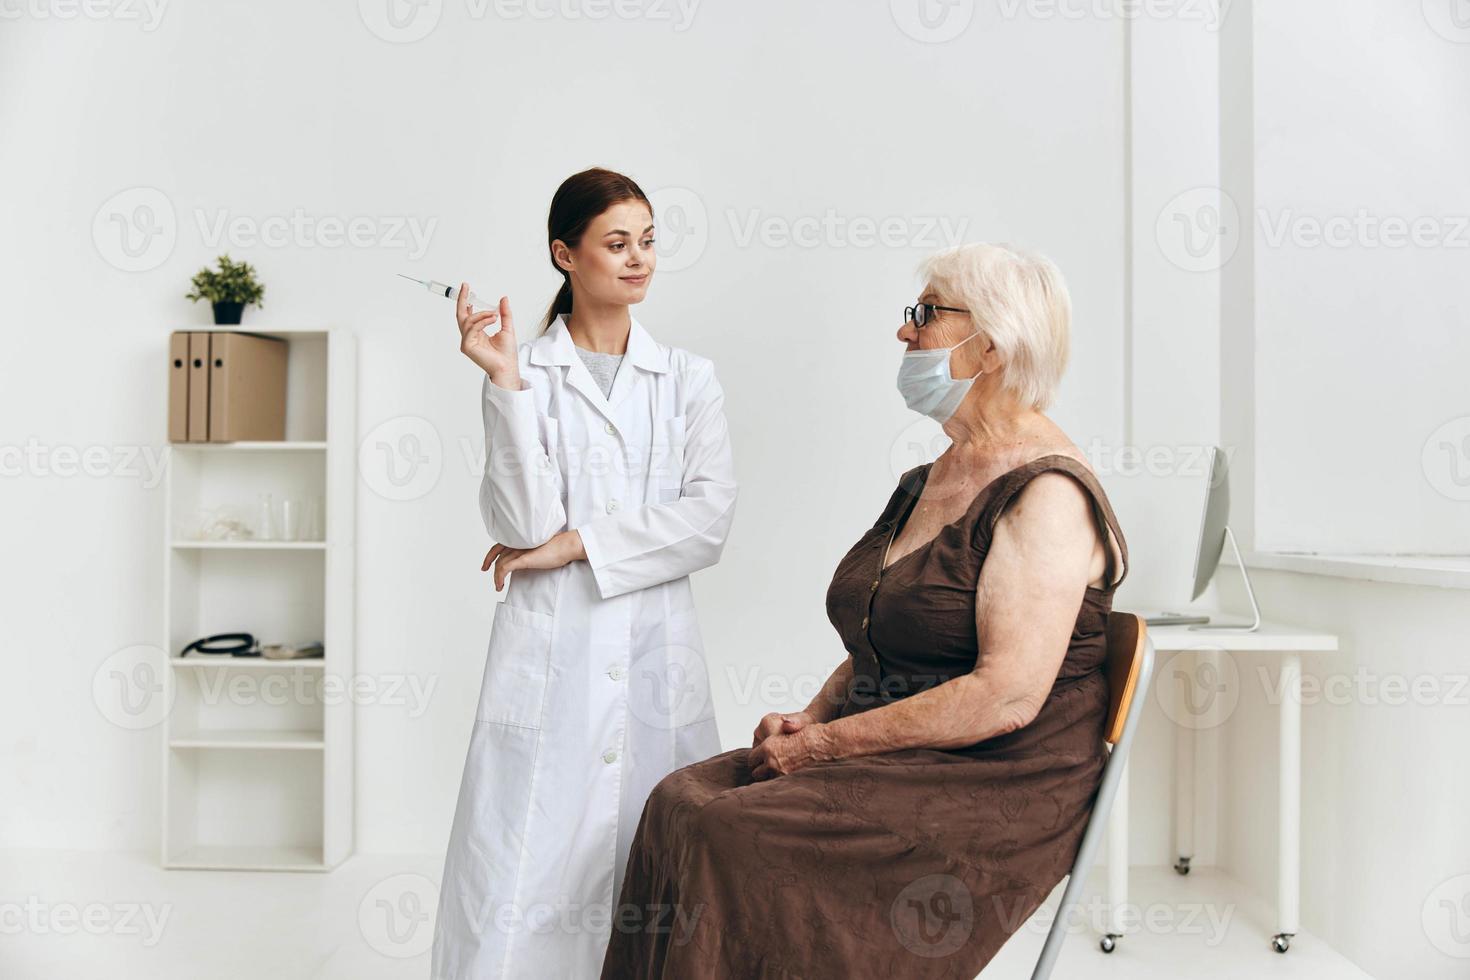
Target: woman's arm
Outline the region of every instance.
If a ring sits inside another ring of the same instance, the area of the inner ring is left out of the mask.
[[[977,586],[976,618],[979,655],[974,671],[893,703],[770,739],[761,745],[766,753],[752,762],[771,775],[792,771],[811,763],[915,748],[956,749],[1022,728],[1033,720],[1048,696],[1069,646],[1070,638],[1087,586],[1098,537],[1086,494],[1070,476],[1049,471],[1032,479],[999,517]]]
[[[601,597],[608,598],[676,579],[713,564],[719,559],[733,520],[737,490],[722,388],[716,378],[712,362],[700,358],[691,369],[686,417],[686,438],[681,493],[676,500],[633,508],[598,519],[576,528]]]
[[[492,540],[518,550],[539,547],[566,526],[567,518],[562,502],[561,472],[549,457],[547,445],[542,441],[534,390],[517,375],[514,379],[517,389],[503,388],[487,375],[483,379],[481,402],[484,422],[486,458],[479,496],[480,510],[487,530]]]
[[[468,304],[468,286],[462,284],[456,303],[456,315],[461,337],[461,351],[483,370],[481,402],[485,436],[485,466],[479,493],[480,510],[488,534],[503,546],[528,550],[544,543],[566,524],[560,473],[551,460],[540,432],[542,424],[534,390],[522,380],[522,367],[529,350],[518,347],[509,300],[502,296],[497,309],[472,312]]]
[[[852,661],[850,657],[844,659],[832,673],[804,711],[815,722],[826,722],[836,718],[847,700],[847,692],[853,676]]]

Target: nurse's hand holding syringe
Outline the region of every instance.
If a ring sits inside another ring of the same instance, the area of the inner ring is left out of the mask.
[[[497,310],[474,310],[474,297],[467,284],[462,283],[456,301],[457,319],[462,338],[461,351],[488,374],[491,382],[502,388],[520,391],[521,385],[519,370],[517,341],[508,297],[501,296]],[[487,333],[486,328],[498,322],[500,327],[495,333]]]
[[[520,390],[518,350],[510,305],[507,297],[500,297],[498,310],[474,311],[471,293],[467,284],[462,284],[456,301],[458,322],[462,336],[461,351],[488,373],[491,383],[512,390]],[[586,560],[587,556],[581,536],[576,529],[559,531],[537,547],[526,549],[511,548],[504,544],[494,544],[482,562],[482,571],[493,571],[496,591],[502,590],[510,573],[519,568],[546,570],[563,567],[573,561]],[[498,321],[501,327],[493,334],[487,334],[485,328]]]

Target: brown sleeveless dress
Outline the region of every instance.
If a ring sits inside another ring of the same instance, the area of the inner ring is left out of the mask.
[[[880,517],[839,563],[827,596],[828,615],[853,660],[854,675],[841,715],[858,714],[970,671],[985,652],[977,649],[974,594],[993,530],[1007,503],[1038,473],[1055,469],[1074,476],[1090,495],[1103,542],[1111,529],[1125,567],[1117,580],[1109,547],[1105,589],[1087,588],[1058,677],[1035,721],[1020,730],[956,750],[910,749],[813,765],[790,775],[752,782],[746,748],[730,751],[671,773],[655,787],[640,818],[601,976],[606,980],[633,978],[973,978],[1049,894],[1073,863],[1105,762],[1105,628],[1114,590],[1126,574],[1127,546],[1105,494],[1092,471],[1073,457],[1055,454],[1028,461],[985,486],[964,514],[927,543],[882,568],[885,551],[921,493],[930,464],[905,472]]]

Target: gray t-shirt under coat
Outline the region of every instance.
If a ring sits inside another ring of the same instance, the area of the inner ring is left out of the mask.
[[[577,353],[602,391],[605,397],[609,397],[614,378],[624,355],[589,351],[576,346]]]

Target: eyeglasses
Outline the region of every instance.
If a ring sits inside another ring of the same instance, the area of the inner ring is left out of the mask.
[[[936,311],[941,311],[961,313],[969,313],[968,310],[927,303],[921,303],[915,306],[908,306],[904,308],[905,322],[913,322],[916,327],[922,327],[932,319]]]

